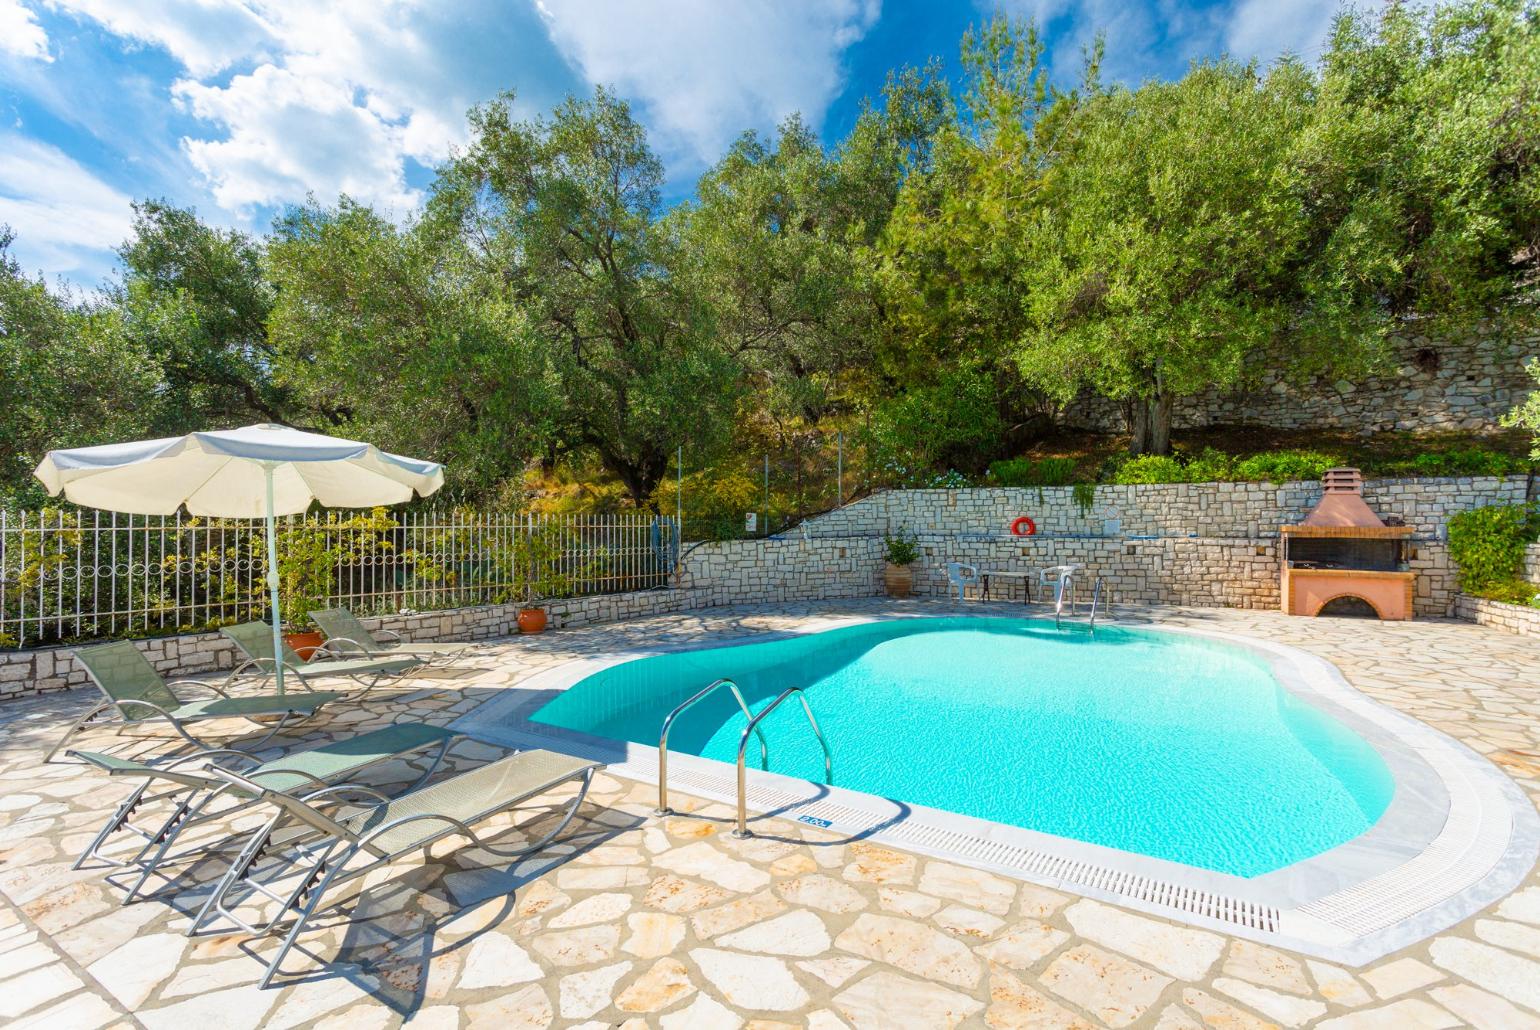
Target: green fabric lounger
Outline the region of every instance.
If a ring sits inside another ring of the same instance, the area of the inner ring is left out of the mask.
[[[192,936],[216,913],[248,932],[263,937],[294,913],[294,920],[259,983],[269,987],[284,958],[330,890],[413,852],[423,852],[436,841],[449,836],[466,836],[471,846],[511,860],[542,850],[566,829],[584,799],[599,763],[543,750],[531,750],[514,754],[391,799],[355,786],[344,785],[303,798],[276,791],[230,770],[215,768],[210,771],[273,806],[274,817],[249,840],[189,928]],[[535,842],[516,848],[500,848],[475,833],[474,825],[576,779],[580,785],[555,828]],[[267,921],[254,926],[235,912],[256,894],[278,904],[276,913]],[[275,831],[298,824],[313,831],[288,848],[274,848]],[[345,812],[328,812],[328,805],[349,804]],[[355,807],[359,798],[373,802],[360,811]],[[359,855],[368,860],[348,868]],[[264,872],[254,871],[261,858]]]
[[[332,660],[304,661],[287,644],[283,644],[282,660],[286,679],[291,676],[300,682],[330,677],[350,678],[367,690],[384,682],[397,680],[408,671],[421,665],[420,659],[409,656],[383,657],[356,657]],[[261,621],[221,627],[220,632],[234,643],[248,659],[232,670],[226,682],[227,686],[241,677],[255,672],[265,681],[273,676],[276,664],[274,653],[271,626]]]
[[[349,609],[314,610],[308,615],[326,636],[320,651],[328,655],[366,657],[412,656],[430,664],[451,662],[475,651],[480,645],[467,642],[405,642],[393,631],[381,629],[370,632]]]
[[[326,704],[345,697],[343,693],[315,691],[307,688],[288,694],[230,696],[223,688],[195,680],[165,681],[133,642],[121,641],[74,650],[73,655],[105,698],[74,723],[51,749],[44,761],[50,763],[66,742],[89,723],[96,720],[119,723],[119,728],[165,720],[183,738],[203,751],[212,746],[190,733],[184,723],[217,718],[245,718],[266,728],[258,717],[280,717],[276,725],[249,749],[258,748],[295,717],[311,717]],[[212,693],[213,698],[185,701],[173,690],[194,688]],[[103,718],[116,711],[117,720]]]
[[[69,751],[70,755],[97,767],[109,775],[142,781],[119,805],[72,867],[78,870],[93,858],[116,867],[134,867],[141,873],[127,889],[124,904],[133,900],[153,873],[165,861],[174,842],[185,829],[211,817],[227,816],[256,801],[249,793],[209,772],[213,762],[239,769],[245,777],[272,790],[304,795],[331,785],[376,764],[437,746],[427,769],[402,791],[416,789],[436,771],[452,743],[463,735],[439,727],[418,723],[401,723],[294,752],[263,762],[246,753],[223,749],[203,751],[162,764],[152,765],[88,751]],[[136,854],[123,860],[103,856],[101,849],[117,832],[130,832],[146,841]],[[171,801],[169,814],[154,828],[137,826],[131,818],[143,808],[161,801]],[[210,811],[210,806],[224,798],[236,802]],[[151,788],[165,787],[151,795]]]

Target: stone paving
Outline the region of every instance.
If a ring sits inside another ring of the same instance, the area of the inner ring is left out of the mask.
[[[0,712],[0,1020],[16,1027],[385,1027],[408,1021],[424,1027],[622,1026],[627,1028],[984,1026],[1325,1027],[1540,1027],[1540,879],[1533,870],[1519,890],[1456,927],[1361,969],[1348,969],[1041,887],[768,818],[756,821],[756,839],[733,841],[726,808],[676,794],[681,816],[653,819],[654,788],[601,774],[563,846],[510,869],[489,854],[448,841],[377,872],[302,937],[274,988],[254,986],[276,943],[222,930],[188,939],[188,908],[207,890],[252,813],[202,827],[200,856],[171,865],[148,897],[125,906],[101,868],[69,868],[128,785],[76,764],[39,765],[45,747],[89,700],[79,691],[8,703]],[[1292,644],[1331,658],[1358,688],[1457,737],[1504,767],[1533,798],[1540,797],[1540,651],[1531,640],[1457,622],[1371,623],[1213,609],[1145,609],[1117,614],[1223,629]],[[428,673],[357,705],[333,705],[302,738],[317,741],[407,718],[445,724],[543,668],[597,651],[793,627],[812,619],[900,610],[943,613],[945,604],[872,600],[715,609],[500,642],[455,668]],[[508,818],[500,843],[543,832],[563,800],[552,796]],[[85,744],[139,753],[172,746],[164,738],[96,732]],[[470,741],[457,746],[450,769],[487,762],[501,749]],[[406,763],[390,763],[366,778],[382,787],[411,776]]]

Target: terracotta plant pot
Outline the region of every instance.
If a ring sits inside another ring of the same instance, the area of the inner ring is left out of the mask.
[[[536,634],[544,631],[547,626],[548,618],[545,610],[537,607],[522,608],[518,613],[517,620],[521,633]]]
[[[884,582],[887,594],[892,597],[903,598],[911,596],[913,589],[913,574],[912,567],[908,565],[897,565],[885,563]]]
[[[315,650],[324,643],[324,636],[320,631],[292,632],[285,633],[283,638],[288,647],[295,651],[301,658],[308,661],[312,656]]]

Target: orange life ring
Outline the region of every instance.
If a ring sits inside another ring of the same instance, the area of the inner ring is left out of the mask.
[[[1028,536],[1035,535],[1036,531],[1035,523],[1033,519],[1027,516],[1021,516],[1014,520],[1010,526],[1010,530],[1013,535],[1022,536]]]

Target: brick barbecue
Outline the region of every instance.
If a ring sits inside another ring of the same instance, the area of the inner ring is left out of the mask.
[[[1414,529],[1404,525],[1387,525],[1363,501],[1361,473],[1356,468],[1333,468],[1323,475],[1323,496],[1301,524],[1281,526],[1281,609],[1291,615],[1350,614],[1373,614],[1384,620],[1404,620],[1412,618],[1416,573],[1408,569],[1406,541]]]

